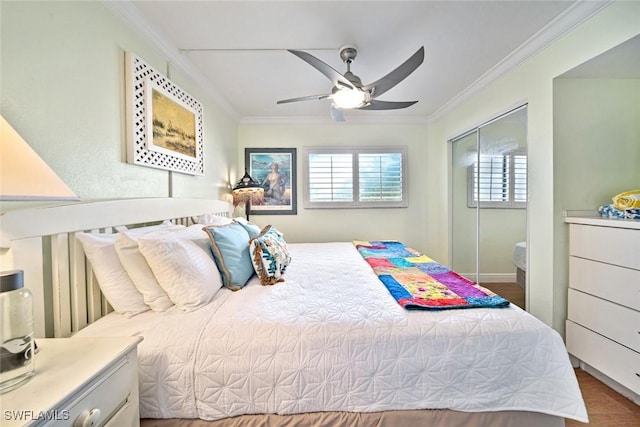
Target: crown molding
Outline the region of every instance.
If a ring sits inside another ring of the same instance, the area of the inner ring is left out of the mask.
[[[143,16],[132,2],[128,1],[122,1],[102,0],[102,3],[117,16],[121,18],[134,30],[150,41],[162,54],[166,56],[171,66],[175,66],[192,79],[198,86],[202,88],[205,94],[228,114],[234,121],[239,121],[241,117],[239,113],[219,91],[213,86],[209,82],[201,72],[187,59],[180,52],[180,50],[167,41],[161,34],[159,30],[154,26]]]
[[[511,53],[436,111],[428,116],[428,121],[432,121],[451,111],[478,92],[542,51],[556,41],[615,1],[615,0],[579,0],[548,24],[537,32]]]

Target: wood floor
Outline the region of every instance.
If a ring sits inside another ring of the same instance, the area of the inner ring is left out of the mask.
[[[640,427],[640,407],[601,382],[583,370],[576,369],[576,374],[587,409],[590,423],[586,424],[571,420],[566,420],[565,427],[577,427],[581,426],[600,427]],[[514,283],[481,283],[482,286],[491,290],[521,308],[525,309],[525,293],[523,289]]]
[[[579,369],[576,369],[576,374],[587,409],[590,422],[588,424],[582,423],[572,420],[565,420],[565,427],[577,427],[581,426],[600,427],[636,427],[640,426],[640,406],[616,392],[589,374]]]
[[[481,286],[487,288],[521,308],[525,310],[525,290],[516,284],[514,283],[486,283],[482,282]]]

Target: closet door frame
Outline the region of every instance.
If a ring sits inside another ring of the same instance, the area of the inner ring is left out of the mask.
[[[480,161],[480,156],[482,152],[480,145],[481,141],[481,130],[486,127],[508,116],[524,109],[528,109],[528,103],[522,102],[513,106],[470,128],[448,139],[449,169],[449,214],[451,226],[449,230],[449,258],[454,265],[455,248],[454,233],[454,221],[455,215],[454,208],[453,193],[456,189],[454,186],[454,164],[455,158],[454,143],[475,134],[475,143],[476,161]],[[481,231],[481,209],[490,209],[483,207],[479,200],[475,208],[476,212],[475,219],[476,246],[475,267],[475,271],[466,273],[473,273],[475,277],[470,278],[482,284],[481,265],[481,247],[480,243]],[[529,299],[528,278],[525,289],[527,308]],[[525,238],[528,242],[528,218],[525,222]],[[526,262],[529,266],[529,252],[527,249],[526,258]],[[525,129],[526,139],[526,143],[528,147],[528,129]],[[477,187],[473,191],[478,192]]]

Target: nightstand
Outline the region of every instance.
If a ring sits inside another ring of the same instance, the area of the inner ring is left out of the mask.
[[[137,346],[142,337],[110,337],[108,338],[83,338],[35,339],[39,350],[35,357],[35,376],[22,387],[0,395],[0,423],[3,427],[16,426],[112,426],[123,427],[139,425],[138,373],[137,368]]]

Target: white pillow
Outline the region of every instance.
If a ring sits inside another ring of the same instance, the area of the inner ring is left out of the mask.
[[[127,316],[131,316],[149,310],[149,306],[145,305],[142,295],[136,288],[124,269],[118,258],[114,245],[116,234],[77,233],[76,238],[80,241],[91,264],[101,290],[115,311]]]
[[[171,225],[154,231],[149,231],[146,233],[136,232],[136,229],[119,233],[115,241],[115,250],[122,265],[137,289],[142,294],[144,302],[155,311],[164,311],[174,305],[167,294],[158,282],[144,257],[141,253],[138,246],[138,240],[140,236],[159,235],[178,230],[183,230],[186,228],[181,225]]]
[[[208,213],[206,214],[200,215],[197,219],[196,223],[203,225],[225,225],[230,224],[233,220],[230,218],[221,216],[214,214]]]
[[[208,303],[222,286],[222,280],[212,255],[208,236],[202,229],[202,225],[197,224],[183,230],[158,236],[142,236],[138,241],[139,249],[145,258],[158,282],[167,293],[172,302],[182,310],[190,311]]]

